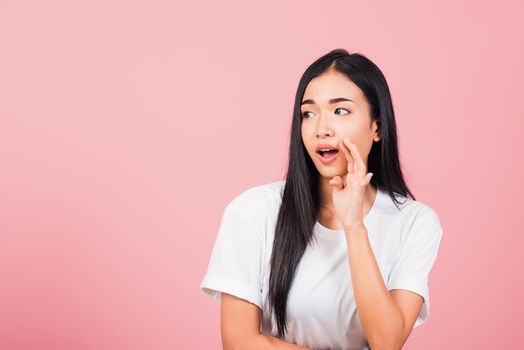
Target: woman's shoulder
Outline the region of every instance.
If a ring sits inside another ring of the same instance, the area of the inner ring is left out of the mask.
[[[266,219],[269,217],[274,217],[278,212],[282,197],[282,192],[285,184],[285,180],[279,180],[249,187],[242,190],[231,199],[226,206],[226,211],[232,211],[239,215],[240,215],[249,220],[255,220]]]
[[[387,191],[383,191],[384,198],[384,205],[383,209],[387,212],[399,218],[400,220],[405,221],[415,222],[422,225],[440,226],[440,218],[436,210],[424,200],[416,200],[399,194],[395,194],[396,202],[391,198]]]

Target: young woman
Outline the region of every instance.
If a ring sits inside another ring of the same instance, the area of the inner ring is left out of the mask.
[[[395,117],[388,85],[380,69],[366,57],[357,53],[349,54],[345,49],[335,49],[318,59],[307,68],[298,85],[292,122],[288,169],[285,180],[255,186],[236,196],[225,208],[207,271],[200,286],[201,290],[221,303],[221,335],[224,349],[401,349],[413,328],[423,324],[429,315],[429,274],[436,259],[442,233],[439,217],[431,207],[415,199],[405,183],[399,161]]]

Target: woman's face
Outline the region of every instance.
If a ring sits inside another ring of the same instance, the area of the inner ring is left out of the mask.
[[[371,122],[370,107],[361,89],[343,74],[337,71],[330,70],[311,80],[307,86],[302,100],[301,111],[302,120],[301,129],[302,140],[308,153],[319,172],[321,176],[330,178],[337,175],[341,176],[347,174],[347,161],[340,147],[343,138],[348,137],[350,141],[356,145],[362,158],[367,165],[368,156],[373,142],[380,140],[377,121]],[[327,164],[321,161],[320,155],[317,151],[317,146],[321,144],[328,144],[340,150],[335,155],[335,159]],[[329,101],[336,98],[336,101]]]

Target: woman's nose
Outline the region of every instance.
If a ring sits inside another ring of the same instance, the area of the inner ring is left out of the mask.
[[[317,136],[331,136],[333,135],[333,131],[330,129],[319,129],[317,132]]]
[[[317,136],[331,136],[333,135],[333,131],[327,119],[329,117],[325,116],[321,116],[318,123],[317,128]]]

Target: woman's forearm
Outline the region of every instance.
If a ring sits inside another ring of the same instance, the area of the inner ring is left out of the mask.
[[[304,347],[288,342],[279,339],[266,334],[261,333],[252,338],[247,342],[243,345],[242,350],[311,350],[308,348]]]
[[[355,300],[360,321],[368,342],[373,349],[395,349],[400,348],[401,340],[404,326],[402,313],[395,303],[386,287],[369,241],[367,228],[363,227],[353,232],[347,232],[346,236],[348,247],[348,255]]]

